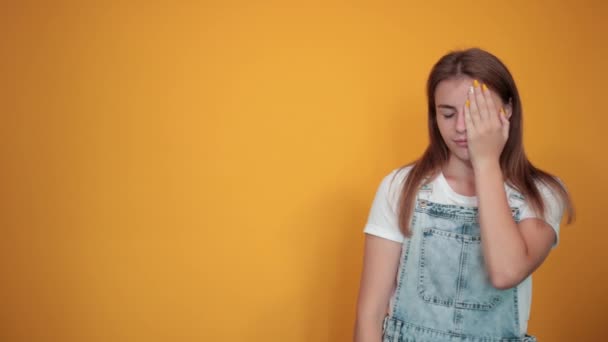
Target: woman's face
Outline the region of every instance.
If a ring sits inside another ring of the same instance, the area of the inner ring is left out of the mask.
[[[441,135],[445,143],[448,147],[450,151],[451,157],[455,157],[463,161],[469,162],[470,160],[467,142],[466,127],[464,115],[464,107],[469,88],[473,83],[473,79],[467,76],[457,78],[442,80],[435,89],[435,107],[437,124]],[[498,94],[491,90],[492,97],[496,106],[505,106],[508,118],[510,115],[510,110],[505,105]]]

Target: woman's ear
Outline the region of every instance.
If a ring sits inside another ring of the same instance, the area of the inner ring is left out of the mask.
[[[509,98],[509,101],[504,107],[505,112],[507,120],[508,118],[509,120],[512,114],[512,98]]]

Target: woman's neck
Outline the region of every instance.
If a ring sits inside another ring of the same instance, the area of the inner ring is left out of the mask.
[[[458,193],[465,196],[476,196],[474,171],[470,162],[459,159],[453,156],[451,156],[448,162],[442,168],[442,172],[445,178],[453,189]]]
[[[459,182],[468,183],[474,183],[474,171],[471,162],[462,160],[452,155],[449,159],[447,163],[442,167],[442,171],[445,177]]]

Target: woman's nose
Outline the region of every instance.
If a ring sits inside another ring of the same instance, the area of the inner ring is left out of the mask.
[[[456,120],[456,130],[458,133],[462,133],[466,132],[466,128],[465,117],[464,111],[461,111],[456,114],[457,115]]]

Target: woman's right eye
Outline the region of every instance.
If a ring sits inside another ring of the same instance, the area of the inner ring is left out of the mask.
[[[456,114],[454,113],[442,113],[442,115],[446,118],[450,118],[454,116]]]

